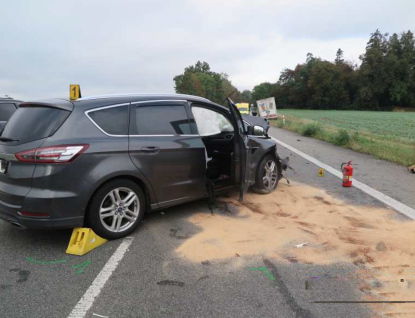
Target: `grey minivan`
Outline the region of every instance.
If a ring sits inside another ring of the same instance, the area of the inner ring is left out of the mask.
[[[73,101],[58,99],[21,103],[6,125],[0,138],[0,218],[20,228],[58,228],[88,226],[103,238],[114,239],[127,235],[135,229],[146,211],[151,211],[214,195],[219,191],[239,187],[242,199],[249,186],[259,193],[270,193],[276,188],[285,166],[276,153],[276,144],[268,136],[264,127],[247,123],[229,98],[227,108],[203,98],[185,95],[163,95],[127,94],[83,98]]]

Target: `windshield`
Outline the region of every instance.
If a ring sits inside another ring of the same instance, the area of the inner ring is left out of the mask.
[[[21,107],[14,113],[6,125],[1,135],[2,137],[14,139],[19,141],[19,144],[28,142],[48,137],[54,134],[70,114],[70,112],[65,110],[48,107]]]

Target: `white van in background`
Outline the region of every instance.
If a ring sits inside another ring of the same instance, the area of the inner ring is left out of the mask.
[[[274,96],[266,99],[259,100],[257,101],[258,111],[259,113],[262,118],[271,119],[276,119],[278,118],[276,105]]]

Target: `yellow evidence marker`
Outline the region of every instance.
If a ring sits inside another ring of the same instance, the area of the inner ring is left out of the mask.
[[[75,100],[82,97],[81,94],[80,85],[76,84],[71,84],[70,87],[70,100]]]
[[[69,254],[81,256],[102,245],[107,242],[107,240],[97,235],[92,229],[88,228],[74,228],[66,253]]]
[[[318,171],[318,176],[320,177],[324,177],[324,169],[320,168]]]

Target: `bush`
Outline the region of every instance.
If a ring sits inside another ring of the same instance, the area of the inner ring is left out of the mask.
[[[346,146],[350,144],[351,138],[349,134],[345,129],[342,129],[338,131],[334,138],[333,142],[335,145],[342,146]]]
[[[354,132],[352,136],[351,137],[351,141],[356,142],[354,143],[358,143],[364,140],[365,139],[361,136],[360,135],[358,132]]]
[[[322,129],[320,125],[315,123],[311,123],[313,124],[308,124],[304,126],[301,133],[303,136],[312,137],[313,137],[322,132]]]

